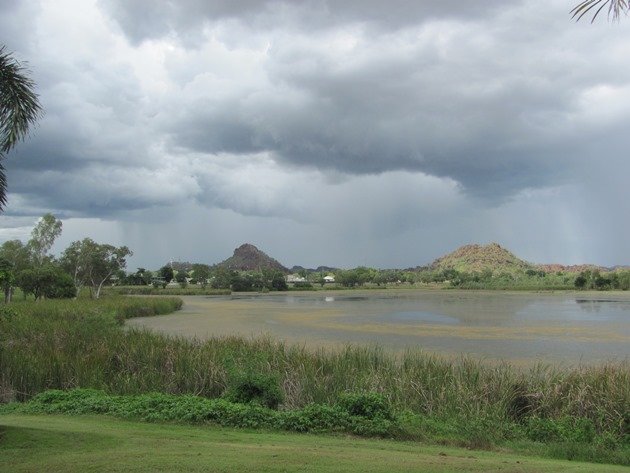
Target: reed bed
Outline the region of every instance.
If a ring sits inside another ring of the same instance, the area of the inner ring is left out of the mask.
[[[156,392],[218,398],[224,394],[235,374],[249,372],[261,373],[277,380],[283,395],[282,409],[299,409],[312,404],[334,404],[343,393],[377,392],[384,396],[394,410],[437,419],[455,418],[484,430],[486,423],[512,425],[532,418],[557,420],[571,418],[587,419],[597,432],[609,432],[618,439],[630,439],[630,364],[626,361],[567,369],[542,364],[526,370],[507,364],[487,364],[482,361],[464,357],[450,361],[415,349],[395,355],[376,345],[349,345],[341,349],[322,349],[315,351],[269,338],[220,337],[202,341],[162,335],[141,329],[121,327],[121,322],[128,317],[162,314],[178,309],[182,301],[174,298],[138,298],[112,297],[101,300],[23,302],[0,311],[0,401],[26,401],[37,394],[50,389],[92,388],[119,395]]]

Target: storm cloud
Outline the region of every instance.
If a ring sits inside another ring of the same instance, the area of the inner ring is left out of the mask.
[[[0,235],[4,239],[27,232],[26,220],[49,210],[72,222],[64,241],[96,228],[101,237],[142,242],[155,233],[190,242],[188,260],[213,262],[246,240],[258,243],[284,263],[399,266],[422,264],[460,244],[496,240],[531,261],[626,263],[628,223],[618,217],[628,205],[626,149],[630,143],[625,129],[630,118],[630,70],[625,65],[630,37],[627,23],[573,23],[567,2],[534,0],[469,2],[283,1],[35,1],[2,1],[1,42],[29,65],[46,113],[31,135],[7,159],[10,196]],[[136,251],[138,261],[149,267],[171,256],[162,244]],[[203,211],[217,219],[195,230],[215,239],[215,246],[170,225],[197,227]],[[304,260],[303,251],[317,242],[326,242]],[[397,250],[383,250],[385,242],[395,242]]]

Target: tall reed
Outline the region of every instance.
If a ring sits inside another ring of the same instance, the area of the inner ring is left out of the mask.
[[[311,403],[335,403],[341,393],[373,391],[383,394],[395,409],[429,416],[518,421],[531,416],[554,419],[570,416],[590,419],[598,430],[627,435],[630,424],[630,364],[626,361],[567,369],[541,365],[525,370],[506,364],[489,364],[470,358],[447,360],[415,349],[394,355],[375,345],[350,345],[338,350],[312,350],[267,338],[218,337],[205,341],[161,335],[140,329],[119,327],[120,320],[137,315],[151,315],[175,310],[182,304],[178,299],[116,297],[99,302],[81,301],[27,303],[15,305],[15,310],[0,314],[0,398],[5,401],[27,399],[47,389],[90,388],[102,389],[114,394],[134,394],[152,392],[193,394],[215,399],[224,393],[233,374],[248,370],[272,375],[279,380],[287,408],[299,408]]]

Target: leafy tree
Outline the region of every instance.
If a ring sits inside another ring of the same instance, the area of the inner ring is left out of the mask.
[[[17,272],[27,268],[31,265],[29,250],[25,244],[19,240],[15,239],[16,240],[9,240],[0,245],[0,257],[1,257],[9,261]]]
[[[597,290],[603,290],[610,289],[611,287],[611,279],[607,277],[600,274],[599,274],[594,278],[593,285]]]
[[[44,265],[24,270],[17,275],[17,284],[21,288],[25,295],[29,294],[33,294],[35,299],[39,300],[45,297],[54,298],[61,298],[74,297],[76,292],[72,278],[59,267],[49,263],[45,263]]]
[[[165,265],[159,269],[157,273],[158,277],[162,278],[165,282],[167,284],[172,280],[174,276],[174,272],[171,266],[169,265]]]
[[[616,289],[626,290],[630,290],[630,271],[622,271],[618,273],[617,272],[616,285]]]
[[[91,253],[91,258],[89,276],[89,280],[91,284],[91,293],[94,298],[98,299],[103,285],[116,272],[126,267],[126,258],[134,254],[127,246],[116,247],[108,244],[96,244]]]
[[[138,268],[136,272],[129,275],[125,277],[125,284],[132,285],[149,285],[153,278],[153,273],[145,268]]]
[[[62,222],[49,213],[41,217],[37,224],[33,229],[31,233],[31,238],[27,244],[32,256],[34,264],[38,266],[42,266],[46,262],[50,261],[48,254],[54,243],[61,233],[62,229]]]
[[[71,276],[64,271],[57,267],[55,267],[52,282],[44,290],[44,296],[49,299],[74,298],[77,292],[74,282]]]
[[[220,266],[213,271],[211,282],[211,287],[214,289],[230,289],[234,275],[235,271],[232,271],[224,267]]]
[[[230,286],[233,291],[237,292],[256,291],[260,291],[264,288],[267,287],[264,282],[262,273],[258,271],[245,271],[241,272],[233,271],[231,274],[231,282]]]
[[[6,273],[2,283],[5,296],[5,304],[11,301],[16,280],[15,276],[20,272],[32,266],[31,263],[30,254],[27,247],[20,240],[10,240],[3,243],[0,247],[0,260],[5,260],[5,270],[11,270],[12,278]]]
[[[188,284],[188,279],[189,275],[188,274],[185,270],[180,270],[182,271],[178,271],[175,277],[176,282],[178,282],[182,288],[186,288]]]
[[[192,271],[193,275],[199,285],[200,284],[204,289],[206,287],[211,274],[209,265],[203,264],[193,264]]]
[[[14,266],[11,262],[4,258],[0,258],[0,286],[4,292],[4,296],[5,304],[11,302],[12,289],[15,282]]]
[[[7,153],[20,141],[26,137],[30,128],[41,115],[42,111],[37,95],[34,91],[35,84],[28,76],[28,71],[1,45],[0,50],[0,212],[6,204],[7,182],[2,161]]]
[[[617,21],[622,13],[627,14],[630,10],[630,0],[584,0],[571,10],[572,18],[574,18],[578,21],[587,14],[593,13],[591,21],[592,23],[602,11],[608,6],[608,17]]]
[[[338,283],[345,287],[352,287],[356,286],[359,282],[358,274],[353,270],[341,270],[336,273],[335,279]]]
[[[355,268],[354,272],[355,271],[358,283],[361,287],[364,283],[372,282],[377,273],[375,269],[362,266]]]
[[[107,244],[98,244],[88,237],[80,241],[75,241],[65,250],[60,259],[62,266],[71,274],[78,293],[81,287],[89,284],[92,297],[98,299],[103,285],[116,273],[126,267],[126,258],[133,254],[126,246],[118,247]]]
[[[53,258],[48,254],[58,236],[61,234],[62,222],[49,213],[41,217],[31,232],[31,238],[26,245],[18,240],[11,240],[3,243],[0,249],[0,256],[6,260],[12,265],[14,277],[5,281],[5,298],[7,302],[11,299],[14,283],[22,272],[29,269],[41,268],[51,263]],[[35,287],[40,287],[50,276],[50,268],[40,273],[29,273],[27,279],[33,283]],[[37,298],[44,297],[42,291]]]
[[[288,290],[288,286],[284,274],[280,271],[277,270],[272,273],[270,284],[271,285],[270,289],[278,291],[284,291]]]
[[[604,290],[612,288],[617,288],[619,284],[619,276],[604,276],[597,270],[584,270],[575,278],[574,283],[575,287],[579,289],[591,289]]]
[[[263,268],[260,272],[261,277],[262,281],[262,287],[270,290],[283,291],[288,289],[285,276],[282,272],[276,269],[267,268]]]
[[[60,263],[62,267],[73,279],[76,290],[76,295],[78,296],[82,287],[86,285],[89,281],[90,262],[91,254],[91,249],[95,244],[90,238],[85,238],[84,240],[72,242],[69,247],[65,249],[60,258]]]
[[[240,273],[236,271],[232,271],[230,277],[230,283],[229,287],[236,292],[243,292],[252,290],[252,286],[251,282],[245,273]]]

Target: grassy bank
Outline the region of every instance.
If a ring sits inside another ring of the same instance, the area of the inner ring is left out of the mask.
[[[209,287],[203,288],[199,286],[192,286],[192,285],[185,288],[171,286],[166,288],[147,286],[111,286],[104,289],[105,294],[112,295],[155,295],[172,296],[195,295],[206,295],[210,296],[217,295],[229,295],[233,292],[228,289],[213,289]]]
[[[396,356],[376,346],[348,346],[341,350],[320,350],[315,352],[269,339],[218,338],[202,341],[169,337],[140,330],[120,328],[119,322],[128,317],[173,311],[180,302],[166,298],[113,298],[99,302],[81,301],[26,303],[15,305],[0,317],[0,393],[3,400],[26,400],[49,389],[95,388],[111,395],[136,395],[154,392],[177,396],[186,395],[185,403],[223,398],[222,402],[239,401],[238,390],[250,392],[252,400],[278,408],[280,412],[313,409],[308,415],[317,418],[330,414],[334,418],[344,417],[321,406],[337,407],[346,394],[378,393],[392,414],[385,435],[401,438],[421,438],[439,442],[487,448],[494,445],[540,444],[546,455],[621,463],[630,463],[630,365],[625,362],[563,370],[544,365],[524,371],[505,364],[492,366],[472,359],[446,360],[414,350]],[[266,409],[261,416],[276,420],[278,410]],[[347,427],[337,430],[362,433]],[[275,429],[283,425],[261,423]],[[274,398],[270,404],[265,396]]]
[[[437,443],[444,445],[463,446],[472,449],[491,449],[499,447],[525,454],[604,463],[630,464],[630,446],[622,441],[616,441],[609,435],[598,435],[585,419],[565,418],[554,420],[550,419],[530,418],[519,425],[509,421],[480,423],[480,419],[468,419],[465,423],[456,417],[440,418],[406,412],[396,412],[383,395],[375,393],[342,393],[334,404],[310,404],[301,408],[277,410],[264,405],[264,398],[251,398],[251,385],[244,392],[241,387],[240,398],[228,395],[220,399],[209,399],[196,396],[154,393],[138,395],[111,395],[99,390],[79,389],[65,391],[53,390],[38,394],[28,402],[0,405],[0,414],[68,414],[75,415],[98,414],[127,419],[154,422],[173,422],[304,433],[333,433]]]
[[[544,473],[562,472],[589,473],[612,473],[624,471],[624,467],[542,459],[495,452],[475,452],[451,447],[420,445],[416,443],[310,435],[301,435],[177,425],[150,424],[95,417],[0,415],[0,423],[7,429],[0,441],[1,471],[20,472],[47,471],[82,472],[86,471],[121,472],[187,471],[192,472],[253,472],[268,471],[367,472],[416,471],[442,473],[458,471]]]

